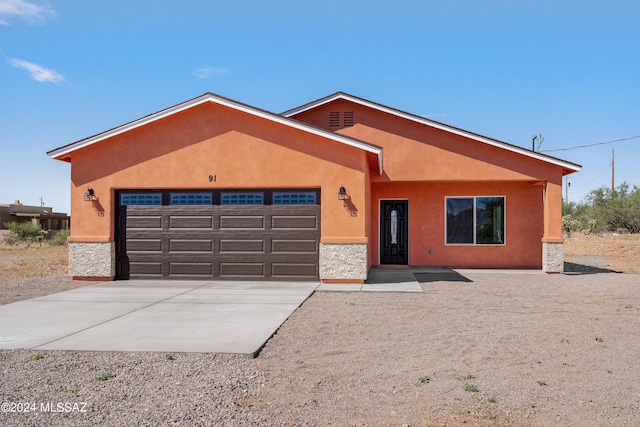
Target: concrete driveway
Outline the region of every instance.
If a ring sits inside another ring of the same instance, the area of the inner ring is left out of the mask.
[[[108,282],[0,306],[0,349],[26,348],[48,350],[189,352],[256,354],[281,325],[320,285],[316,282],[258,282],[140,281],[133,280]]]

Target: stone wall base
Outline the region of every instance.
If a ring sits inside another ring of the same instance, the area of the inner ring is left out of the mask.
[[[549,242],[542,242],[542,257],[543,271],[547,273],[562,273],[564,270],[564,252],[563,243]]]
[[[109,242],[85,243],[71,242],[68,244],[69,254],[69,274],[76,280],[102,280],[113,279],[115,276],[115,242]]]
[[[324,282],[339,283],[337,282],[354,283],[357,281],[364,281],[367,276],[367,244],[325,244],[321,243],[319,249],[320,279]]]

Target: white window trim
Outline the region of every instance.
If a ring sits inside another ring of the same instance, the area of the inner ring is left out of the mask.
[[[467,195],[462,195],[458,196],[445,196],[444,201],[444,214],[445,224],[443,236],[445,246],[460,247],[460,246],[469,247],[499,247],[506,246],[507,242],[507,199],[506,195],[477,195],[473,196]],[[497,198],[499,197],[504,199],[504,210],[503,214],[504,224],[504,243],[480,244],[476,243],[476,198],[491,198]],[[473,199],[473,243],[447,243],[447,232],[448,228],[447,201],[449,199],[469,199],[469,198]]]

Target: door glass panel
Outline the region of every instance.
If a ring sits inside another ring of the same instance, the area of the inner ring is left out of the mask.
[[[396,209],[393,209],[390,213],[390,228],[391,244],[398,244],[397,238],[398,232],[398,213]]]

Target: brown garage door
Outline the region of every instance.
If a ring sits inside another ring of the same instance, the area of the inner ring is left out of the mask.
[[[214,278],[232,279],[312,280],[318,278],[319,262],[318,250],[320,235],[320,206],[315,204],[300,205],[209,205],[201,206],[167,205],[147,206],[129,205],[120,207],[118,244],[117,249],[117,274],[120,279],[210,279]]]

